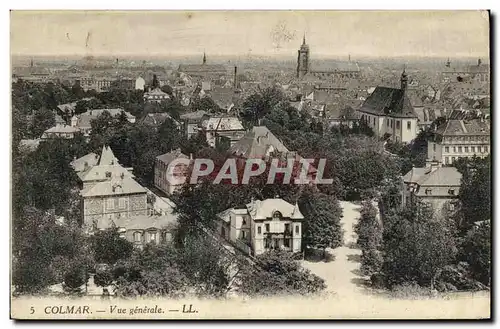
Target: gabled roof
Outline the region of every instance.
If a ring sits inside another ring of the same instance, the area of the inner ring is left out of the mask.
[[[103,147],[100,158],[99,159],[98,165],[100,166],[107,165],[115,165],[119,164],[118,160],[114,155],[112,151],[109,146],[103,146]]]
[[[78,128],[66,125],[57,125],[53,127],[48,129],[44,132],[44,134],[51,133],[76,133],[80,131]]]
[[[419,180],[418,183],[421,186],[460,186],[462,176],[455,167],[440,167],[433,171],[428,170]]]
[[[83,182],[108,180],[111,178],[108,176],[115,177],[120,177],[123,173],[123,176],[133,177],[133,174],[125,168],[118,164],[113,165],[98,165],[91,167],[84,171],[78,173],[78,175]]]
[[[94,166],[98,163],[99,157],[96,153],[90,153],[86,155],[72,161],[70,164],[76,172],[81,172],[85,170],[87,168]]]
[[[249,213],[252,219],[261,219],[272,218],[275,211],[279,211],[283,217],[288,218],[299,219],[303,219],[304,217],[297,206],[291,204],[279,198],[272,199],[267,199],[262,201],[258,200],[255,200],[246,205]]]
[[[168,153],[157,156],[156,159],[164,163],[164,164],[168,164],[174,160],[178,158],[190,159],[189,158],[189,157],[183,154],[179,148]]]
[[[403,90],[399,89],[378,86],[368,97],[359,110],[362,112],[379,115],[408,118],[417,118],[409,99]]]
[[[473,120],[460,120],[450,119],[438,127],[436,131],[436,135],[447,136],[486,135],[484,136],[490,135],[490,125],[488,120],[475,119]]]
[[[285,154],[291,153],[282,142],[265,126],[254,126],[244,137],[234,144],[231,147],[229,151],[233,154],[249,159],[256,158],[262,158],[270,150]]]
[[[235,131],[240,130],[238,131],[245,130],[240,120],[236,117],[212,117],[202,123],[203,128],[210,131]]]

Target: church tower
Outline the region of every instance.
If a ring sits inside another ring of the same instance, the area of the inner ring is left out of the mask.
[[[406,73],[406,66],[402,73],[401,78],[401,90],[404,92],[402,93],[406,92],[408,83],[408,77]]]
[[[297,69],[297,78],[301,78],[309,72],[309,46],[306,44],[305,35],[304,33],[303,42],[298,52]]]
[[[206,63],[206,54],[204,51],[203,58],[203,62],[202,62],[204,66]]]

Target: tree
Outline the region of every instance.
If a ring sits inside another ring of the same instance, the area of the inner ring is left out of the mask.
[[[211,113],[217,113],[221,110],[217,104],[215,103],[211,97],[196,97],[190,106],[193,111],[203,111]]]
[[[251,126],[258,124],[259,119],[263,118],[267,114],[271,112],[278,103],[286,101],[286,98],[280,90],[276,87],[272,87],[261,90],[259,93],[251,94],[243,103],[242,107],[243,109],[242,113],[242,117],[245,122]]]
[[[239,277],[238,291],[246,295],[253,296],[293,294],[300,295],[308,295],[317,293],[326,288],[326,286],[323,279],[313,274],[308,270],[301,267],[300,263],[294,259],[292,254],[282,251],[269,251],[256,257],[257,264],[254,266],[249,265],[241,268]]]
[[[65,274],[64,278],[64,282],[63,286],[65,290],[71,293],[81,293],[81,286],[85,284],[88,280],[88,276],[86,268],[80,264],[76,264]]]
[[[415,282],[421,286],[429,286],[432,290],[436,278],[444,267],[454,262],[457,252],[454,227],[451,222],[434,219],[432,208],[422,203],[417,203],[408,208],[395,211],[385,217],[384,222],[383,242],[382,249],[384,256],[382,271],[386,277],[389,286],[406,282]]]
[[[491,229],[490,222],[488,221],[473,227],[468,231],[466,236],[460,247],[460,258],[469,264],[472,278],[488,286],[490,285],[491,277]]]
[[[54,112],[46,108],[42,108],[36,111],[33,119],[33,123],[31,127],[31,135],[35,138],[40,138],[44,131],[50,128],[55,126],[55,116]]]
[[[463,233],[472,227],[474,222],[485,221],[491,219],[491,161],[490,156],[483,159],[477,158],[470,160],[460,160],[456,165],[458,170],[462,175],[459,197],[460,205],[458,216],[459,227]]]
[[[113,276],[111,272],[109,271],[98,271],[94,276],[94,283],[98,286],[103,287],[103,288],[108,286],[112,284],[113,280]]]
[[[371,275],[380,271],[383,261],[381,254],[379,250],[382,242],[382,227],[381,223],[377,218],[377,210],[374,206],[371,201],[364,201],[362,205],[361,216],[354,229],[358,237],[357,244],[362,251],[361,262],[361,271],[366,275]]]
[[[92,238],[92,249],[96,262],[101,263],[105,263],[111,265],[115,264],[118,260],[129,257],[131,254],[134,246],[129,242],[121,237],[116,228],[112,228],[102,231],[96,232]]]
[[[332,196],[320,193],[314,193],[309,189],[301,195],[299,202],[299,207],[305,218],[303,232],[303,245],[315,248],[321,248],[325,250],[327,248],[335,248],[341,246],[343,241],[343,233],[341,227],[340,220],[342,216],[342,211],[338,200]]]

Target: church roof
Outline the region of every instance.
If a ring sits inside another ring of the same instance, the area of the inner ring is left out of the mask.
[[[403,90],[399,89],[378,86],[368,98],[364,102],[360,109],[361,112],[379,115],[408,118],[418,118],[406,94]]]

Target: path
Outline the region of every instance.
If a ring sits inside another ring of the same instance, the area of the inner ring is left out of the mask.
[[[328,262],[322,262],[304,261],[304,266],[325,280],[328,292],[334,292],[340,295],[353,297],[357,296],[366,295],[363,291],[364,288],[362,284],[364,280],[359,274],[361,250],[354,247],[358,236],[354,232],[353,226],[358,220],[360,216],[360,206],[347,202],[342,201],[341,206],[343,210],[343,217],[341,221],[344,232],[344,245],[335,249],[326,249],[335,256],[335,260]]]

